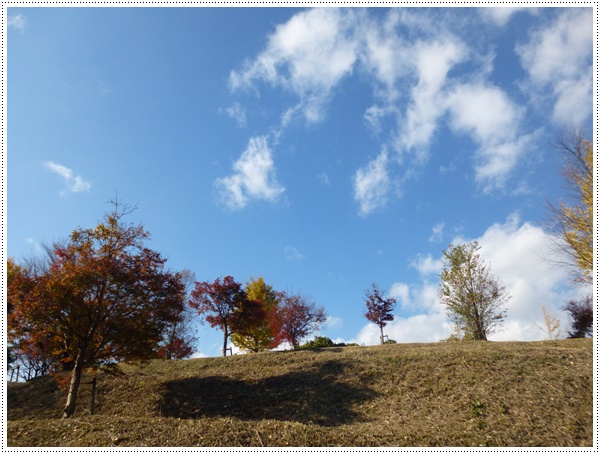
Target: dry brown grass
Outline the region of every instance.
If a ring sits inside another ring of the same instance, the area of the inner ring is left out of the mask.
[[[97,415],[89,415],[89,385],[83,387],[75,416],[71,421],[59,419],[65,395],[48,379],[40,379],[24,384],[10,384],[8,390],[8,446],[593,446],[593,342],[586,339],[523,343],[499,343],[485,342],[389,345],[378,347],[329,348],[317,351],[282,352],[182,361],[154,361],[143,364],[122,364],[122,374],[115,377],[99,374]]]

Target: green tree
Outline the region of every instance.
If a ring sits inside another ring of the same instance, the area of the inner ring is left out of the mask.
[[[441,303],[445,306],[446,312],[450,319],[455,325],[456,330],[464,339],[485,340],[501,326],[506,315],[505,305],[510,297],[504,286],[491,274],[490,270],[478,253],[480,247],[476,241],[459,245],[450,245],[443,253],[441,279],[438,295]]]
[[[582,131],[566,133],[558,142],[557,147],[563,154],[563,162],[562,175],[566,193],[565,197],[556,204],[549,204],[550,217],[547,229],[559,250],[565,253],[571,260],[563,264],[574,273],[575,281],[591,285],[593,281],[593,187],[593,143],[585,139]]]

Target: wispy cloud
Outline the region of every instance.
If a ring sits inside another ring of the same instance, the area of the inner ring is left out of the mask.
[[[80,176],[74,174],[73,170],[63,165],[51,161],[46,163],[45,162],[45,167],[63,178],[66,185],[66,190],[61,191],[61,195],[65,195],[67,192],[71,192],[75,193],[87,191],[91,188],[91,183],[85,180]]]
[[[299,99],[298,108],[293,112],[301,112],[308,123],[317,122],[322,118],[331,90],[343,77],[350,73],[357,57],[357,42],[351,37],[354,11],[342,9],[318,8],[297,14],[284,24],[278,26],[273,34],[269,36],[266,49],[253,60],[247,61],[242,70],[230,72],[230,86],[233,91],[244,89],[256,89],[257,84],[268,84],[272,86],[279,86],[295,94]]]
[[[234,174],[230,176],[216,180],[215,184],[222,202],[229,208],[234,210],[243,208],[252,200],[265,200],[269,202],[276,202],[285,190],[276,179],[274,163],[272,157],[272,151],[268,143],[267,137],[260,136],[251,138],[247,147],[238,160],[233,163]]]
[[[388,194],[391,188],[391,184],[387,169],[388,163],[388,153],[385,148],[380,154],[365,167],[358,170],[355,175],[354,180],[354,196],[359,205],[359,214],[364,217],[370,214],[377,209],[385,205]]]
[[[247,123],[246,109],[238,102],[227,108],[221,109],[219,111],[225,113],[236,122],[239,127],[245,127]]]
[[[285,256],[285,260],[288,261],[298,261],[303,260],[306,258],[305,257],[298,249],[293,246],[286,246],[284,249]]]
[[[372,89],[372,101],[363,114],[365,124],[373,132],[380,147],[389,150],[356,172],[354,178],[354,197],[359,203],[359,215],[366,216],[387,203],[391,186],[400,188],[427,162],[436,131],[447,126],[453,132],[467,135],[471,140],[466,151],[472,154],[473,179],[484,192],[504,190],[533,142],[534,132],[526,130],[526,109],[508,89],[492,82],[494,72],[494,53],[492,48],[473,44],[460,25],[463,19],[453,12],[436,12],[435,16],[408,9],[395,9],[375,16],[367,10],[317,8],[298,13],[268,36],[265,48],[230,73],[229,83],[232,93],[246,90],[258,94],[263,90],[280,89],[293,96],[279,111],[279,125],[272,125],[271,132],[276,141],[296,118],[314,124],[326,118],[328,106],[341,83],[352,74],[360,73]],[[590,115],[591,109],[580,109],[591,100],[591,8],[558,11],[556,20],[530,35],[529,41],[516,47],[531,86],[527,93],[539,99],[549,90],[553,97],[553,117],[555,121],[578,121]],[[493,8],[465,20],[504,26],[521,8]],[[235,118],[243,112],[243,107],[236,103],[228,114]]]
[[[592,88],[593,12],[592,8],[568,8],[561,12],[553,22],[531,34],[528,42],[517,45],[516,50],[529,77],[525,90],[537,101],[550,101],[553,113],[553,119],[556,123],[565,125],[580,124],[591,115],[591,109],[581,106],[591,106]],[[543,100],[548,92],[552,94],[550,100]]]
[[[525,11],[530,13],[535,12],[535,8],[523,7],[507,7],[502,5],[501,7],[486,7],[480,9],[480,13],[483,18],[491,22],[500,27],[505,26],[515,14],[521,12]]]
[[[317,175],[318,178],[321,183],[326,186],[331,186],[331,183],[329,177],[326,173],[325,174],[324,172]]]
[[[26,18],[23,14],[19,13],[15,14],[9,14],[8,17],[7,23],[8,27],[22,32],[25,30],[27,22]]]
[[[442,241],[445,224],[444,222],[440,222],[433,227],[432,232],[432,233],[429,238],[428,241],[432,243],[438,243]]]

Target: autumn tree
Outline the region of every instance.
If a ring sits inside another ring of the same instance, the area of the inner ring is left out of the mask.
[[[562,262],[574,275],[575,281],[587,284],[592,284],[593,262],[593,164],[593,145],[591,141],[585,139],[582,131],[566,133],[558,142],[557,147],[562,153],[563,157],[562,175],[566,193],[565,197],[556,204],[549,204],[550,217],[547,230],[558,249],[572,260],[568,262]]]
[[[46,272],[38,276],[32,276],[19,287],[24,290],[16,298],[13,311],[9,319],[9,332],[13,338],[21,339],[30,345],[42,345],[45,352],[72,369],[67,400],[62,417],[71,417],[75,410],[78,391],[84,369],[118,361],[149,358],[154,356],[166,324],[176,319],[182,311],[184,303],[184,287],[178,274],[165,271],[165,259],[158,253],[146,248],[144,244],[149,235],[141,226],[126,225],[122,218],[132,210],[115,202],[113,211],[105,215],[103,222],[92,229],[77,228],[64,243],[55,244],[52,248],[52,259]]]
[[[538,326],[541,330],[545,332],[550,340],[556,340],[560,337],[561,333],[560,326],[560,320],[550,314],[544,305],[541,305],[542,310],[544,322],[544,326]]]
[[[569,314],[570,318],[571,328],[568,333],[568,338],[579,338],[592,336],[593,332],[593,299],[591,294],[579,300],[571,300],[562,308]]]
[[[265,314],[260,323],[253,325],[248,323],[245,329],[240,329],[231,335],[232,343],[243,350],[254,352],[269,350],[276,348],[280,342],[280,338],[279,334],[280,326],[277,316],[277,311],[281,297],[279,293],[274,290],[272,286],[266,284],[263,277],[255,279],[252,276],[246,284],[245,289],[248,299],[261,305]]]
[[[263,322],[265,315],[262,303],[249,300],[241,284],[236,281],[231,275],[222,279],[218,278],[213,282],[196,282],[189,303],[192,308],[209,323],[212,328],[217,327],[223,331],[223,356],[226,356],[228,339],[234,332],[246,332],[253,327]]]
[[[485,340],[501,326],[506,315],[505,305],[510,297],[505,287],[491,274],[490,270],[478,253],[480,247],[476,241],[459,245],[451,245],[444,251],[442,261],[443,267],[440,277],[441,281],[438,294],[440,301],[445,307],[448,316],[464,339]]]
[[[327,317],[324,309],[318,306],[307,297],[298,293],[290,295],[282,292],[282,301],[278,313],[278,317],[281,328],[280,334],[283,341],[286,341],[296,349],[300,346],[300,341],[310,333],[318,330],[321,324],[325,322]]]
[[[396,298],[390,298],[384,299],[382,295],[386,292],[380,290],[376,284],[373,284],[370,290],[365,291],[365,295],[364,300],[366,304],[366,311],[364,314],[367,319],[378,326],[380,329],[380,337],[381,345],[384,345],[384,339],[383,328],[390,322],[394,320],[394,317],[392,313],[396,304]]]
[[[198,340],[194,333],[193,327],[195,315],[194,311],[189,305],[185,305],[184,309],[175,320],[166,325],[163,335],[163,339],[158,347],[157,354],[159,358],[169,359],[182,359],[190,357],[194,353],[195,344]],[[187,269],[183,269],[180,273],[185,290],[185,300],[188,301],[193,287],[195,278],[193,272]]]

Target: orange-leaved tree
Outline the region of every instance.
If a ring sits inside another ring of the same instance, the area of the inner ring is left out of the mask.
[[[114,211],[106,215],[103,222],[93,229],[76,229],[64,243],[56,244],[51,249],[52,261],[44,274],[30,276],[28,282],[21,282],[20,293],[14,289],[13,310],[9,318],[9,334],[23,343],[37,346],[71,370],[67,400],[62,417],[71,417],[75,410],[78,391],[84,369],[125,360],[154,357],[166,324],[176,319],[184,308],[185,293],[180,274],[165,271],[165,260],[160,254],[144,247],[148,234],[141,226],[126,225],[121,218],[132,210],[115,203]]]

